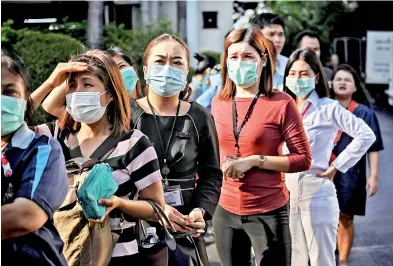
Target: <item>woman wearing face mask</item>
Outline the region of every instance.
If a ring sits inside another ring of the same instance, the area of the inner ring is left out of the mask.
[[[119,186],[114,196],[107,200],[100,200],[99,204],[107,207],[106,215],[109,214],[112,230],[121,235],[113,251],[111,264],[118,265],[136,263],[137,257],[132,256],[138,252],[134,227],[134,218],[147,219],[156,219],[152,207],[144,199],[152,200],[163,206],[164,202],[161,180],[157,155],[148,138],[138,130],[130,130],[131,115],[130,111],[129,98],[123,86],[120,72],[114,61],[104,52],[98,50],[94,50],[72,57],[69,64],[76,64],[85,67],[85,71],[75,73],[59,75],[55,70],[47,81],[55,87],[67,80],[67,92],[66,96],[67,112],[57,123],[59,130],[58,137],[64,141],[66,160],[79,157],[98,159],[100,150],[112,144],[116,147],[104,162],[113,168],[113,177]],[[40,130],[45,133],[56,132],[54,122],[53,124],[40,126]],[[65,250],[64,253],[68,261],[72,265],[74,256]],[[136,190],[141,200],[129,200],[136,197]],[[124,222],[119,223],[119,217],[124,217]]]
[[[360,80],[355,70],[350,65],[340,65],[333,77],[333,88],[330,95],[341,103],[340,104],[351,112],[357,117],[363,119],[376,135],[376,140],[367,152],[368,156],[364,155],[360,161],[345,173],[337,172],[334,181],[337,191],[338,200],[340,209],[340,219],[338,235],[339,265],[347,265],[349,255],[352,245],[354,237],[354,215],[365,216],[367,189],[371,190],[369,196],[371,197],[377,192],[378,184],[379,151],[383,150],[383,144],[378,121],[376,116],[370,107],[367,98],[363,91]],[[335,145],[333,151],[333,157],[340,155],[351,142],[352,138],[345,133],[339,132],[335,140]],[[370,177],[366,180],[366,157],[368,157],[370,169]]]
[[[375,135],[365,122],[346,110],[337,102],[328,98],[329,92],[326,78],[323,67],[317,56],[312,50],[296,50],[290,57],[285,72],[285,91],[295,99],[310,143],[312,155],[312,165],[310,170],[294,174],[286,174],[286,184],[290,192],[290,226],[292,238],[292,265],[305,266],[310,260],[311,266],[322,265],[335,266],[335,257],[336,241],[339,211],[335,187],[332,181],[337,170],[344,173],[358,162],[375,140]],[[338,131],[342,131],[352,137],[352,141],[330,165],[329,161]]]
[[[125,87],[130,97],[136,99],[142,98],[144,96],[142,90],[140,82],[137,73],[137,67],[134,62],[130,55],[120,48],[113,46],[108,49],[105,52],[112,57],[112,58],[118,66],[120,70]]]
[[[123,50],[117,47],[112,47],[105,51],[115,62],[119,68],[121,73],[125,88],[130,98],[134,98],[138,99],[143,97],[139,79],[137,73],[137,69],[135,64],[130,55]],[[61,117],[66,111],[65,100],[65,96],[67,92],[67,88],[65,83],[57,87],[53,88],[51,83],[46,82],[32,93],[32,97],[35,107],[37,108],[39,104],[43,101],[42,105],[45,111],[54,116]],[[75,64],[59,64],[55,71],[59,72],[59,76],[63,73],[74,72],[80,71],[79,65]],[[50,95],[44,100],[48,93]]]
[[[27,67],[18,55],[2,49],[1,62],[1,208],[1,252],[8,262],[13,265],[67,265],[65,258],[62,254],[63,244],[55,227],[52,218],[54,213],[60,206],[66,197],[67,189],[67,178],[64,158],[60,144],[53,138],[37,134],[28,128],[27,124],[31,125],[32,108],[28,90],[29,84]]]
[[[227,36],[222,61],[223,84],[221,93],[212,100],[212,113],[215,119],[220,145],[221,164],[224,171],[224,180],[219,205],[216,210],[213,220],[217,250],[223,266],[237,266],[251,265],[251,244],[254,249],[257,265],[290,265],[290,254],[291,246],[288,217],[288,195],[281,172],[297,172],[309,169],[311,158],[310,150],[300,117],[292,99],[286,94],[272,89],[274,68],[271,44],[264,37],[257,27],[237,29]],[[286,156],[281,156],[278,151],[285,140],[291,153]]]
[[[148,96],[138,100],[132,100],[132,120],[134,127],[146,134],[152,142],[157,152],[163,177],[166,203],[165,211],[176,230],[187,231],[194,229],[205,229],[205,219],[211,219],[217,204],[220,192],[222,173],[219,166],[219,156],[217,135],[212,117],[203,107],[195,103],[189,103],[185,100],[191,93],[187,86],[187,77],[190,61],[190,55],[188,47],[180,38],[168,34],[164,34],[151,41],[146,49],[143,60],[143,67],[148,88]],[[195,240],[204,265],[209,265],[203,237],[199,236]],[[170,260],[169,265],[177,265]],[[195,180],[198,173],[199,180]]]

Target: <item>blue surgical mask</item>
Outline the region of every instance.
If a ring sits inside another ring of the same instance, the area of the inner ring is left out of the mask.
[[[249,87],[256,83],[258,77],[257,72],[257,62],[247,61],[227,60],[227,65],[229,78],[238,86],[241,87]]]
[[[297,96],[301,98],[304,98],[312,92],[315,88],[315,79],[314,77],[310,78],[299,78],[287,77],[286,79],[285,86],[293,93]]]
[[[23,99],[2,95],[1,96],[1,136],[5,136],[14,132],[21,126],[24,120],[26,104],[26,101]]]
[[[121,70],[121,73],[123,81],[124,82],[127,93],[130,94],[135,90],[138,79],[138,77],[133,67],[126,67]]]
[[[187,71],[167,65],[164,66],[160,65],[153,65],[148,71],[145,79],[150,88],[154,90],[157,94],[163,97],[170,97],[175,95],[181,92],[185,87],[187,83],[187,77],[188,71]]]

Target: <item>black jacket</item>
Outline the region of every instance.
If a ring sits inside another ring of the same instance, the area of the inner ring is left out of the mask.
[[[222,172],[220,168],[218,140],[217,134],[213,118],[203,107],[196,103],[191,103],[191,107],[186,115],[178,117],[169,148],[167,163],[170,168],[170,173],[167,178],[170,186],[177,185],[181,185],[184,205],[176,208],[183,214],[188,214],[194,207],[202,207],[206,212],[205,219],[210,219],[213,215],[219,199],[222,182]],[[161,146],[154,120],[153,115],[146,113],[138,104],[135,99],[131,99],[132,119],[132,127],[140,130],[147,135],[155,148],[160,162],[160,166],[162,167],[164,155]],[[175,116],[157,116],[159,127],[166,148]],[[195,179],[198,174],[198,180]]]

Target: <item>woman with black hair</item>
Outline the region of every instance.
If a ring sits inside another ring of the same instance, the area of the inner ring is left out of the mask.
[[[366,154],[351,168],[345,173],[338,171],[335,176],[334,183],[336,187],[338,200],[340,209],[340,214],[338,236],[339,265],[347,265],[350,252],[354,238],[354,215],[364,216],[366,203],[367,189],[369,189],[369,197],[373,196],[377,192],[378,184],[379,151],[384,149],[378,121],[376,116],[370,107],[359,78],[355,70],[349,65],[344,64],[339,66],[333,77],[333,87],[331,91],[332,98],[338,100],[340,104],[351,112],[357,117],[363,119],[366,123],[374,132],[376,136],[376,140],[368,150]],[[340,133],[336,136],[332,157],[339,156],[353,139],[345,133]],[[366,180],[366,157],[368,157],[370,170],[370,176]]]
[[[192,90],[187,85],[187,78],[190,62],[190,52],[185,42],[175,35],[163,34],[151,41],[146,48],[143,59],[143,68],[148,90],[147,96],[137,100],[131,99],[132,126],[146,134],[153,144],[157,154],[163,179],[165,202],[165,211],[175,230],[186,232],[195,229],[205,229],[205,220],[210,220],[213,215],[219,199],[222,180],[222,172],[219,165],[219,154],[217,134],[213,118],[203,107],[196,103],[188,102]],[[209,265],[205,243],[203,237],[198,233],[193,235],[204,266]],[[176,258],[170,254],[168,265],[189,265],[185,262],[179,262],[187,260],[187,256]]]
[[[339,216],[339,208],[333,179],[337,171],[345,173],[358,162],[367,151],[375,140],[375,135],[363,120],[358,118],[345,109],[337,102],[328,98],[329,92],[327,79],[322,65],[315,52],[309,49],[303,50],[299,49],[291,55],[287,64],[284,77],[285,91],[293,97],[296,101],[310,145],[312,154],[312,164],[310,170],[293,174],[285,174],[286,184],[290,192],[290,216],[289,223],[292,240],[292,266],[305,266],[310,261],[311,266],[322,265],[335,266],[335,259],[336,239]],[[339,132],[344,132],[353,138],[339,156],[330,162],[331,152],[334,146],[334,140]]]
[[[124,84],[128,93],[131,98],[138,99],[144,97],[141,86],[138,76],[138,70],[136,64],[132,58],[127,52],[120,48],[115,46],[112,46],[104,52],[111,56],[118,66],[121,72]]]
[[[12,52],[2,50],[1,59],[1,195],[1,250],[8,263],[16,266],[23,265],[67,265],[65,258],[62,254],[63,244],[53,222],[53,215],[63,202],[67,192],[67,179],[65,161],[60,144],[51,137],[37,134],[27,127],[32,124],[31,117],[32,111],[29,89],[29,84],[27,67],[19,56]]]

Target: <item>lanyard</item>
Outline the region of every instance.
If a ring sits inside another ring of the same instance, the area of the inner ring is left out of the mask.
[[[304,110],[301,114],[301,118],[303,119],[306,113],[310,107],[311,106],[311,102],[308,102],[308,104]]]
[[[248,120],[255,105],[261,93],[261,91],[259,91],[254,98],[248,109],[248,110],[242,123],[238,129],[237,128],[237,112],[236,108],[235,97],[232,98],[232,107],[233,127],[233,132],[235,140],[235,152],[234,156],[237,157],[240,155],[239,147],[238,140],[239,142],[239,137],[242,129]]]
[[[169,147],[173,134],[176,123],[179,113],[181,102],[179,98],[179,100],[176,113],[170,134],[170,136],[165,149],[164,144],[164,143],[159,126],[157,117],[154,111],[154,109],[151,103],[150,102],[149,97],[147,97],[147,101],[148,103],[154,118],[156,130],[159,137],[161,148],[164,155],[163,164],[161,171],[162,174],[165,178],[165,183],[167,186],[168,182],[166,177],[170,172],[170,170],[167,164],[167,159],[169,148]]]

